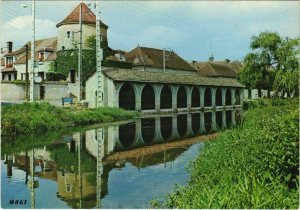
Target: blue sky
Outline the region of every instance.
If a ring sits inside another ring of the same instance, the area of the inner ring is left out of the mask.
[[[293,38],[299,36],[299,2],[295,1],[146,1],[101,1],[101,20],[109,26],[108,36],[110,48],[129,51],[139,45],[148,47],[172,49],[185,59],[189,61],[194,60],[207,61],[212,49],[215,60],[223,60],[227,58],[231,60],[241,60],[250,51],[249,46],[250,39],[253,35],[257,35],[263,31],[277,31],[283,38],[287,36]],[[19,47],[31,38],[31,13],[30,9],[31,1],[2,1],[1,10],[1,34],[0,45],[5,47],[5,42],[9,40],[14,42],[14,47]],[[57,30],[55,25],[71,12],[81,1],[36,1],[36,39],[56,36]],[[23,9],[20,4],[27,4],[29,8]]]

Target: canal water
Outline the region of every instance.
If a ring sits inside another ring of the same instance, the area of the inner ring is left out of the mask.
[[[150,201],[156,198],[161,199],[167,193],[172,192],[176,184],[185,185],[189,177],[186,168],[190,161],[195,159],[204,143],[214,138],[210,131],[214,125],[211,124],[211,114],[199,113],[187,114],[139,119],[129,123],[108,126],[62,135],[50,135],[38,137],[22,137],[9,144],[2,144],[1,165],[1,208],[8,208],[113,208],[151,208]],[[216,127],[222,127],[222,118],[223,114],[216,114]],[[227,119],[227,125],[231,124]]]

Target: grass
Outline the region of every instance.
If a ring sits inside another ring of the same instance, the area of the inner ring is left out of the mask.
[[[169,194],[162,200],[155,200],[151,203],[154,207],[165,208],[181,208],[185,209],[196,208],[267,208],[271,209],[280,208],[291,208],[295,209],[299,207],[299,136],[299,124],[298,99],[275,100],[261,100],[248,107],[249,109],[245,114],[244,119],[241,125],[234,129],[226,131],[218,137],[215,141],[207,143],[200,152],[196,160],[191,163],[188,169],[191,175],[190,181],[187,186],[177,186],[173,193]]]
[[[53,106],[48,103],[23,103],[23,104],[3,106],[1,111],[2,119],[2,135],[16,135],[25,134],[40,133],[59,130],[73,127],[78,126],[82,126],[94,124],[99,123],[104,123],[108,122],[126,120],[134,118],[138,114],[135,112],[127,111],[117,108],[110,108],[84,109],[80,110],[73,108],[60,108]]]

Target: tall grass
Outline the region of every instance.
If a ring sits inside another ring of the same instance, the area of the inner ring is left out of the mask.
[[[34,133],[38,133],[57,130],[82,125],[89,125],[97,123],[101,123],[124,120],[131,119],[137,115],[137,113],[123,110],[116,108],[108,108],[86,109],[80,110],[72,109],[60,108],[53,106],[48,103],[25,103],[16,105],[3,106],[1,111],[2,117],[2,128],[1,126],[2,135],[14,135]]]
[[[240,127],[226,131],[222,134],[214,141],[206,144],[195,161],[189,167],[191,178],[187,186],[183,187],[177,187],[174,192],[166,196],[165,201],[157,200],[152,202],[155,207],[180,208],[289,208],[299,208],[299,202],[298,194],[299,186],[299,130],[298,123],[299,119],[298,104],[296,99],[276,101],[268,100],[261,102],[254,108],[248,110],[245,115],[244,121]]]

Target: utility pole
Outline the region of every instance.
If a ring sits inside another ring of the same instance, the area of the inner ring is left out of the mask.
[[[35,70],[34,72],[35,64],[34,58],[35,42],[35,0],[32,0],[32,9],[31,7],[32,13],[32,33],[31,50],[31,70],[30,87],[30,102],[33,102],[34,100],[34,84]]]
[[[163,72],[165,72],[165,61],[166,63],[165,56],[165,48],[163,48]]]
[[[102,77],[101,66],[101,62],[103,58],[103,51],[101,48],[101,32],[100,27],[101,29],[100,12],[100,3],[101,2],[97,1],[96,6],[97,7],[96,14],[96,49],[97,75],[97,102],[96,107],[102,107],[103,105],[103,92]]]
[[[80,37],[79,42],[79,46],[78,63],[78,101],[82,100],[81,99],[81,79],[82,63],[82,4],[80,4],[80,8],[79,21],[80,31],[79,29]]]
[[[29,98],[28,89],[29,91],[28,85],[29,81],[28,68],[28,53],[29,49],[28,48],[28,44],[26,44],[26,64],[25,79],[26,83],[25,88],[25,93],[27,102]]]

